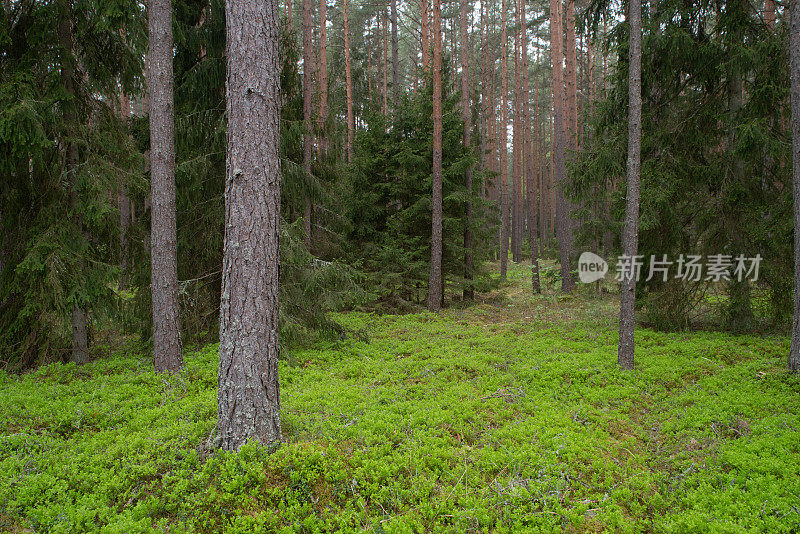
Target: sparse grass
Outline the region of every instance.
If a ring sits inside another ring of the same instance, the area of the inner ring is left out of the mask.
[[[154,375],[148,358],[129,351],[83,366],[51,365],[20,377],[0,374],[0,529],[12,532],[190,532],[339,532],[798,532],[800,523],[800,380],[783,370],[790,342],[784,337],[733,336],[721,333],[661,333],[637,329],[637,370],[628,374],[616,370],[616,298],[581,287],[575,297],[563,299],[550,287],[542,296],[530,296],[528,266],[511,266],[508,285],[469,308],[454,307],[437,316],[426,313],[408,315],[340,314],[338,320],[369,335],[369,342],[351,340],[291,353],[280,367],[285,445],[273,454],[249,445],[238,454],[218,452],[204,459],[197,448],[216,423],[216,345],[186,355],[187,371],[172,379]]]

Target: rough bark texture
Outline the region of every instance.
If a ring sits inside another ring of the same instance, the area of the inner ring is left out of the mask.
[[[388,18],[384,9],[380,11],[379,16],[382,21],[381,39],[382,43],[382,73],[383,77],[382,82],[382,113],[384,116],[388,115],[388,40],[389,36],[388,27]]]
[[[181,350],[177,284],[177,254],[175,184],[174,168],[175,160],[174,137],[173,62],[172,16],[170,0],[150,0],[148,7],[148,16],[150,51],[149,87],[151,103],[150,128],[151,152],[151,248],[153,332],[154,363],[156,372],[177,372],[183,365]]]
[[[791,346],[788,361],[789,369],[795,372],[800,372],[800,0],[791,0],[789,9],[790,13],[791,106],[793,169],[794,259],[794,311]]]
[[[568,149],[573,150],[577,149],[578,139],[577,98],[577,71],[576,67],[577,61],[576,39],[575,28],[575,4],[574,0],[566,0],[564,7],[565,19],[564,51],[565,59],[566,111],[566,116],[568,139]]]
[[[500,156],[500,176],[499,193],[501,205],[500,259],[501,265],[501,278],[505,279],[507,275],[510,223],[510,216],[508,190],[507,147],[508,101],[507,103],[508,87],[507,80],[508,76],[506,14],[506,2],[503,0],[501,12],[501,119],[499,140]]]
[[[470,72],[468,30],[467,22],[468,4],[467,0],[460,0],[461,68],[461,102],[462,120],[464,124],[463,141],[465,147],[471,147],[471,119],[470,98]],[[472,200],[467,200],[465,208],[466,222],[464,236],[465,257],[464,262],[464,276],[468,284],[473,278],[474,264],[473,237],[471,228],[473,211]],[[471,194],[473,189],[472,167],[465,170],[465,185],[468,193]],[[474,290],[471,285],[466,285],[463,293],[464,299],[474,299]]]
[[[569,215],[569,208],[564,192],[564,185],[566,181],[566,137],[564,112],[565,108],[565,97],[563,68],[562,27],[560,0],[550,0],[551,18],[551,40],[553,96],[554,101],[553,108],[553,170],[556,199],[555,206],[556,215],[555,219],[556,233],[559,244],[560,265],[562,292],[570,292],[573,288],[573,282],[570,268],[570,261],[572,245],[572,230]]]
[[[764,5],[764,18],[766,26],[771,30],[774,30],[775,26],[776,13],[775,8],[775,4],[774,0],[765,0]]]
[[[223,450],[236,450],[249,439],[256,439],[263,444],[273,444],[281,441],[280,406],[278,372],[278,256],[280,188],[279,129],[279,61],[277,0],[226,0],[227,52],[227,152],[225,198],[225,236],[220,314],[220,354],[218,404],[218,430]]]
[[[641,45],[642,41],[641,8],[640,2],[630,2],[629,90],[628,144],[627,173],[626,213],[622,239],[623,254],[631,258],[636,256],[638,248],[639,202],[639,186],[640,174],[642,106],[641,91]],[[635,320],[634,311],[636,283],[634,269],[628,269],[622,280],[621,293],[618,365],[623,369],[634,369],[634,334]]]
[[[399,45],[398,28],[397,5],[397,0],[391,0],[390,7],[391,30],[392,52],[392,98],[396,107],[400,89],[399,72]]]
[[[442,137],[443,133],[441,67],[442,60],[441,53],[441,29],[440,0],[433,0],[433,70],[432,74],[433,82],[433,161],[432,194],[432,225],[431,258],[428,301],[428,309],[435,312],[441,308],[443,298],[442,253],[442,226],[443,222],[442,203]]]
[[[353,101],[352,71],[351,64],[349,21],[348,20],[348,7],[347,0],[343,0],[344,49],[345,59],[345,65],[347,112],[347,117],[348,133],[346,151],[347,149],[347,159],[348,163],[352,163],[353,152],[354,130]]]
[[[70,98],[64,104],[64,123],[69,127],[75,124],[77,115],[74,110],[75,90],[75,71],[73,65],[73,41],[70,4],[67,0],[63,0],[59,7],[62,11],[58,29],[62,55],[60,69],[65,91]],[[72,349],[70,357],[70,361],[77,363],[82,363],[88,360],[88,339],[87,314],[85,306],[81,303],[74,303],[72,311]],[[64,171],[71,188],[70,198],[73,206],[77,203],[76,174],[79,161],[78,147],[74,143],[67,141],[65,148],[65,154]],[[79,232],[83,232],[83,221],[77,210],[73,210],[73,222],[77,227]]]

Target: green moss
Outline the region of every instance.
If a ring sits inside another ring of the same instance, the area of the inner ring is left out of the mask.
[[[336,315],[342,325],[367,332],[370,341],[347,340],[292,353],[280,367],[285,445],[272,454],[251,444],[237,454],[218,452],[204,459],[197,449],[216,423],[217,346],[186,354],[187,371],[173,378],[154,375],[148,357],[128,353],[81,366],[54,364],[22,376],[0,374],[0,529],[15,532],[28,528],[42,532],[317,532],[372,530],[376,532],[790,532],[800,530],[800,381],[783,370],[788,338],[637,330],[637,371],[625,374],[616,369],[616,305],[611,296],[558,302],[551,294],[532,299],[522,289],[527,283],[525,266],[512,266],[502,308],[479,302],[472,308],[401,316],[354,313]]]

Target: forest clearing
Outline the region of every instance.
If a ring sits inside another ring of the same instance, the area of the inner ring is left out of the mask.
[[[0,529],[5,531],[94,532],[363,532],[795,532],[800,526],[800,406],[798,377],[784,369],[789,337],[697,332],[661,333],[645,329],[637,333],[637,371],[624,373],[615,366],[617,296],[611,295],[560,300],[554,287],[545,285],[543,296],[526,293],[530,264],[511,267],[508,286],[483,303],[434,315],[427,312],[399,315],[350,312],[338,315],[339,321],[369,338],[327,342],[288,353],[280,364],[284,443],[273,453],[253,445],[235,453],[202,449],[216,419],[218,346],[186,351],[184,371],[173,376],[154,374],[148,353],[121,351],[84,365],[53,363],[19,377],[2,374],[0,457]]]

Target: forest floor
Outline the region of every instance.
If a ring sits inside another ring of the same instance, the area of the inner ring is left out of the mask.
[[[280,368],[284,444],[273,453],[248,445],[238,453],[205,453],[201,446],[216,422],[217,345],[185,353],[186,370],[175,378],[154,375],[149,357],[130,347],[83,366],[52,364],[20,377],[0,374],[0,530],[15,532],[316,532],[351,531],[398,532],[800,532],[800,380],[784,370],[790,340],[784,336],[737,336],[716,332],[661,333],[637,328],[636,370],[625,374],[616,368],[617,302],[614,295],[560,297],[553,291],[532,298],[528,289],[529,266],[511,266],[508,285],[470,307],[453,306],[441,314],[380,315],[352,312],[336,316],[348,327],[363,330],[369,341],[352,339],[290,352]]]

